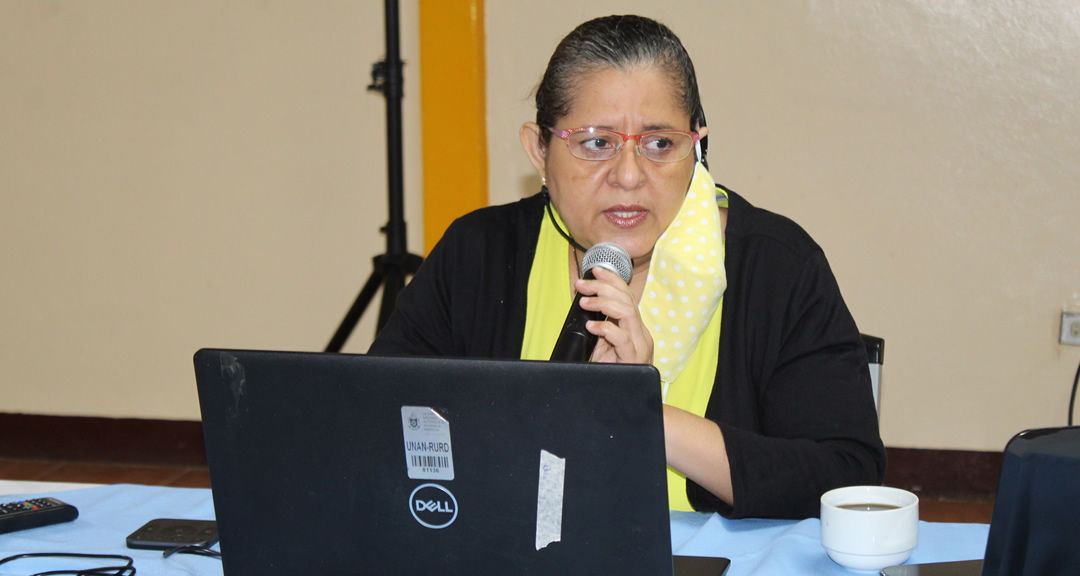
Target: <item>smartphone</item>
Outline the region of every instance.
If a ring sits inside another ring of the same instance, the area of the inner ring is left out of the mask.
[[[681,556],[673,555],[674,576],[721,576],[726,572],[730,564],[730,560],[726,558],[687,556]]]
[[[193,546],[210,547],[218,541],[218,534],[215,521],[175,519],[169,519],[161,518],[150,521],[128,536],[126,542],[128,548],[139,549],[166,550],[173,548],[185,546]]]
[[[982,559],[962,561],[940,562],[894,566],[885,568],[879,573],[883,576],[980,576],[983,563]]]

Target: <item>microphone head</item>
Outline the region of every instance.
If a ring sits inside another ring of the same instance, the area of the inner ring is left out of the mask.
[[[582,258],[582,275],[595,267],[599,266],[617,273],[626,283],[630,282],[632,275],[632,260],[626,251],[616,244],[609,242],[600,242],[588,249]]]

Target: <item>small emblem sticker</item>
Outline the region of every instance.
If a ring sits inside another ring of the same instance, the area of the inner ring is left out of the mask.
[[[441,480],[451,480],[455,477],[449,421],[430,407],[410,406],[402,406],[401,411],[405,452],[408,475],[410,479]]]

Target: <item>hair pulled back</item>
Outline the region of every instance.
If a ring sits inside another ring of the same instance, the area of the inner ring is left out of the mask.
[[[691,131],[706,125],[695,74],[691,59],[677,36],[666,26],[652,19],[633,15],[613,15],[592,20],[579,25],[559,43],[551,57],[541,82],[536,90],[536,123],[542,128],[554,128],[557,121],[569,113],[578,83],[589,74],[610,69],[626,71],[645,66],[655,66],[672,77],[673,89],[691,120]],[[542,129],[540,133],[545,145],[550,142],[551,132]]]

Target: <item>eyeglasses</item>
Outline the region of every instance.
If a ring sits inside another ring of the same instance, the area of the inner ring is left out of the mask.
[[[582,160],[599,161],[615,158],[627,141],[634,141],[639,152],[651,161],[663,163],[677,162],[686,158],[700,138],[699,133],[670,130],[651,131],[640,134],[625,134],[609,130],[592,127],[585,127],[566,130],[547,129],[565,141],[572,155]]]

